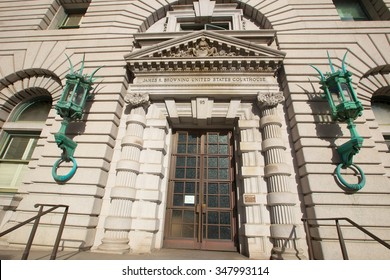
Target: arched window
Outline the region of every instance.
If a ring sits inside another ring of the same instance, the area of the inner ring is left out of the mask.
[[[342,21],[357,21],[380,20],[390,20],[390,13],[388,8],[383,0],[332,0]]]
[[[52,102],[50,97],[39,97],[19,104],[12,112],[8,120],[3,126],[3,130],[0,136],[0,192],[16,192],[21,183],[23,176],[27,169],[27,166],[30,160],[51,107]]]
[[[371,101],[371,107],[374,114],[377,122],[382,133],[386,143],[390,151],[390,95],[380,95],[376,96],[374,95]]]
[[[211,30],[215,31],[224,30],[259,30],[259,27],[250,19],[244,16],[244,12],[243,9],[238,8],[238,3],[215,3],[217,1],[205,0],[203,1],[195,1],[191,4],[177,5],[172,5],[172,10],[167,12],[166,17],[159,20],[148,29],[147,33],[170,32],[187,32],[203,30]]]

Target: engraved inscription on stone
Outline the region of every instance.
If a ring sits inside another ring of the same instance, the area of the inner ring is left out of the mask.
[[[185,76],[153,77],[148,76],[142,77],[137,77],[134,82],[135,84],[154,85],[162,85],[175,84],[180,85],[182,84],[187,86],[189,84],[202,86],[200,85],[204,84],[216,84],[214,85],[223,84],[221,85],[230,84],[250,85],[257,84],[263,84],[267,83],[266,77],[253,76],[249,76],[243,77],[235,76],[209,75],[207,76]]]

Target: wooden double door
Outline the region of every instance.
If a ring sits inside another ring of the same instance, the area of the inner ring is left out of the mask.
[[[234,176],[233,139],[231,131],[175,131],[174,136],[174,147],[172,156],[166,215],[164,242],[164,247],[172,248],[237,251],[236,198]]]

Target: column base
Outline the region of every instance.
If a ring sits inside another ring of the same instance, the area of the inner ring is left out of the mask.
[[[121,254],[125,254],[130,252],[129,239],[117,239],[103,238],[102,240],[102,244],[98,246],[97,250],[95,251],[100,252],[106,253]]]

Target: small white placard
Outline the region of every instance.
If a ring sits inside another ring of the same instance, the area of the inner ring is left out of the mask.
[[[193,195],[185,195],[184,203],[187,204],[195,204],[195,196]]]

